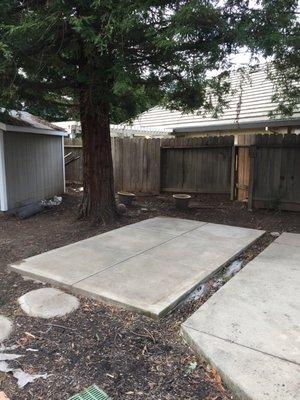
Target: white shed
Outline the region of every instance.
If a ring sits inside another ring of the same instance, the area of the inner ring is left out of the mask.
[[[64,162],[64,136],[68,136],[65,131],[25,112],[10,111],[9,115],[5,114],[0,114],[0,211],[10,211],[31,203],[63,193],[65,189]]]

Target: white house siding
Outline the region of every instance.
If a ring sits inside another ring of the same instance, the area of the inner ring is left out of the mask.
[[[274,82],[267,78],[266,69],[262,68],[260,70],[250,73],[249,77],[243,78],[237,73],[231,74],[231,93],[226,96],[228,104],[218,118],[213,118],[211,114],[203,115],[200,108],[199,112],[185,114],[175,110],[171,111],[161,107],[155,107],[139,115],[132,123],[133,126],[146,126],[159,129],[164,128],[174,129],[192,127],[202,127],[201,132],[207,130],[211,136],[214,127],[221,124],[236,124],[238,129],[239,124],[247,123],[250,124],[270,120],[269,112],[275,111],[278,104],[271,101],[275,92]],[[300,119],[300,104],[290,119]],[[275,118],[279,120],[283,118],[279,115]]]
[[[58,136],[17,132],[4,132],[3,136],[4,140],[5,172],[7,195],[7,209],[13,209],[19,207],[25,204],[55,195],[60,194],[64,192],[64,181],[63,166],[64,160],[62,152],[62,138]]]

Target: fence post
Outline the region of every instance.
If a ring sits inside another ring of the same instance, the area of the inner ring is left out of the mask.
[[[162,167],[161,154],[161,140],[163,139],[156,139],[156,146],[157,164],[157,183],[156,190],[159,195],[161,192],[161,185],[162,187],[161,178],[161,171]]]
[[[248,199],[248,210],[251,211],[252,211],[253,205],[253,199],[254,183],[255,163],[256,150],[256,146],[255,145],[251,145],[249,150],[250,162],[249,180]]]
[[[231,201],[233,201],[235,200],[236,184],[236,148],[234,144],[233,143],[232,150],[231,169],[231,188],[230,197]]]

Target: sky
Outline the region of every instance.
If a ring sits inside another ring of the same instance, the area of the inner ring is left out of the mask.
[[[244,48],[242,48],[239,54],[232,55],[230,58],[231,62],[234,64],[234,68],[236,68],[249,65],[251,62],[251,53]],[[262,56],[256,56],[260,64],[261,63],[265,63],[270,60]]]

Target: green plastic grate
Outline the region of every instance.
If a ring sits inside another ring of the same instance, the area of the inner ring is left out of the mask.
[[[67,400],[111,400],[105,392],[100,389],[95,385],[93,385],[91,386],[80,393],[71,397]]]

